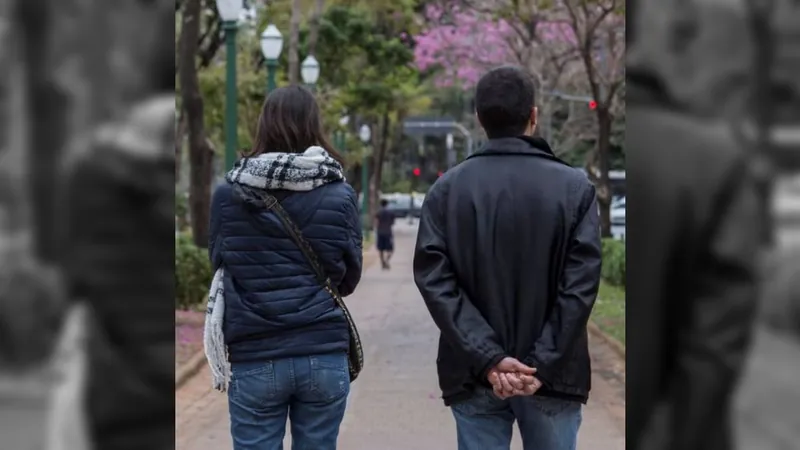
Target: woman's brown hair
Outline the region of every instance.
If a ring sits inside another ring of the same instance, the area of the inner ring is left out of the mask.
[[[311,146],[319,146],[328,152],[332,158],[342,164],[342,158],[334,149],[323,130],[320,109],[312,93],[306,88],[299,86],[289,86],[276,89],[267,96],[263,106],[256,137],[253,148],[244,153],[244,157],[253,157],[266,153],[301,153]]]

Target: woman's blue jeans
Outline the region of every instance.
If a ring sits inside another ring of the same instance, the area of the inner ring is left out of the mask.
[[[228,394],[232,436],[234,450],[282,450],[287,418],[291,424],[292,450],[335,450],[340,426],[344,416],[350,385],[347,355],[338,353],[282,359],[264,362],[242,363],[232,363],[232,377]]]

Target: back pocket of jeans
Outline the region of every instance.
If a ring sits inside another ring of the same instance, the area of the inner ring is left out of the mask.
[[[332,401],[346,395],[349,391],[349,387],[350,381],[347,355],[343,353],[337,353],[335,354],[316,355],[310,357],[312,391],[314,396],[321,401]]]
[[[231,382],[232,386],[231,395],[236,402],[243,406],[257,408],[262,407],[277,395],[276,377],[273,363],[270,361],[259,364],[256,368],[239,371],[234,368]]]

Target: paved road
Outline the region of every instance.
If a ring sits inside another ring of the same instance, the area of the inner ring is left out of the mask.
[[[0,448],[4,449],[35,450],[40,450],[44,442],[44,435],[43,431],[48,405],[49,371],[37,369],[28,372],[11,374],[7,373],[0,373],[0,434],[2,441]]]
[[[797,376],[800,371],[800,336],[795,332],[779,331],[759,323],[756,329],[751,355],[746,364],[735,400],[736,411],[734,428],[738,439],[737,448],[742,450],[753,449],[796,449],[800,440],[800,415],[797,410],[800,399],[800,386],[797,381]]]
[[[737,449],[782,449],[797,448],[800,441],[800,417],[797,413],[797,406],[800,401],[800,385],[797,381],[797,375],[800,371],[800,301],[797,281],[800,276],[800,198],[800,175],[780,177],[777,181],[773,206],[776,217],[776,231],[777,243],[774,253],[776,267],[767,269],[762,301],[763,322],[756,325],[751,352],[745,366],[736,397],[735,431],[738,438]]]
[[[441,401],[435,371],[436,345],[438,335],[411,277],[411,265],[414,230],[404,222],[397,225],[396,252],[391,271],[381,271],[378,264],[373,264],[366,270],[363,280],[356,293],[347,300],[359,326],[365,348],[366,369],[352,387],[347,414],[342,426],[339,447],[344,450],[435,450],[455,448],[455,429],[451,414]],[[584,411],[584,419],[580,434],[579,450],[624,450],[624,363],[610,349],[598,342],[592,342],[594,374],[592,398]],[[176,450],[231,450],[226,396],[209,390],[209,375],[205,368],[176,394]],[[518,435],[512,448],[521,449]],[[290,441],[287,432],[286,449]]]

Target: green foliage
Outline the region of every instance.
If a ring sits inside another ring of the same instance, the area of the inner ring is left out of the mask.
[[[620,286],[625,286],[626,278],[626,247],[624,241],[608,238],[602,239],[602,270],[601,277],[611,285]]]
[[[4,229],[0,244],[0,264],[4,268],[0,274],[0,284],[3,288],[0,294],[0,329],[3,333],[2,346],[0,353],[0,366],[24,369],[41,364],[53,350],[58,338],[58,333],[66,307],[69,306],[64,295],[64,287],[57,270],[40,262],[33,253],[28,236],[23,231],[6,234],[9,230]]]
[[[402,149],[398,146],[400,123],[406,116],[426,113],[429,108],[431,88],[421,81],[415,65],[412,45],[409,39],[420,25],[413,9],[418,6],[417,0],[329,0],[320,20],[318,39],[315,55],[320,64],[320,77],[315,89],[322,112],[324,127],[332,137],[333,131],[347,131],[343,154],[348,170],[359,167],[366,149],[357,137],[358,127],[363,123],[371,124],[374,138],[372,149],[386,148],[385,160]],[[265,94],[267,74],[260,48],[259,33],[270,23],[274,23],[284,35],[284,49],[278,62],[277,84],[281,86],[287,83],[288,48],[290,33],[291,2],[283,0],[268,3],[260,12],[255,29],[241,28],[237,34],[237,87],[239,148],[252,147]],[[215,151],[220,157],[224,151],[225,89],[225,48],[224,43],[209,66],[199,70],[198,76],[204,104],[205,131]],[[304,19],[300,28],[299,57],[301,61],[307,56],[310,19],[315,1],[303,0],[301,4]],[[350,124],[343,128],[338,121],[345,114],[351,117]],[[384,133],[380,125],[386,123],[383,118],[388,118],[388,132]],[[388,174],[392,169],[390,164],[383,173]]]
[[[580,141],[575,146],[570,149],[559,149],[559,155],[567,163],[575,167],[584,167],[589,156],[594,149],[596,144],[594,141]],[[610,170],[624,170],[626,169],[624,148],[616,146],[612,144],[610,148],[609,157],[609,166]],[[568,150],[562,152],[560,150]]]
[[[605,281],[601,281],[597,297],[592,312],[591,319],[601,330],[615,339],[624,345],[626,335],[625,331],[626,317],[626,293],[624,288],[611,285]]]
[[[257,55],[251,50],[258,47],[258,42],[254,37],[243,34],[237,39],[237,69],[238,139],[240,148],[249,148],[252,144],[257,128],[258,119],[266,93],[266,70],[262,67],[257,67]],[[221,155],[224,151],[225,88],[225,68],[224,61],[220,61],[203,70],[198,73],[201,93],[204,101],[204,115],[206,132],[216,152]]]
[[[377,20],[375,11],[359,7],[333,6],[328,9],[320,20],[319,43],[316,56],[322,66],[320,85],[337,90],[338,97],[335,108],[377,119],[384,110],[396,111],[407,108],[420,96],[417,72],[412,66],[414,58],[413,49],[401,40],[403,29],[411,23],[411,11],[396,11],[391,22]]]
[[[188,199],[186,193],[179,192],[176,188],[175,197],[175,216],[180,220],[188,220],[189,211],[188,204]]]
[[[413,184],[411,179],[407,177],[400,178],[396,177],[385,177],[382,181],[381,191],[385,193],[394,193],[398,192],[403,193],[412,192]]]
[[[331,131],[340,128],[339,120],[343,113],[375,124],[384,112],[389,112],[394,126],[401,116],[398,111],[423,111],[428,105],[426,93],[417,78],[417,73],[412,64],[414,51],[401,39],[402,32],[413,28],[413,1],[376,3],[332,2],[321,17],[316,55],[321,67],[320,79],[316,87],[326,129]],[[258,119],[266,91],[266,72],[260,52],[258,35],[241,29],[237,36],[237,54],[238,132],[240,148],[250,148],[257,129]],[[215,150],[221,154],[224,147],[225,85],[224,46],[210,67],[200,70],[199,77],[201,92],[204,102],[206,132]],[[261,30],[269,23],[275,23],[284,34],[285,46],[279,62],[278,85],[284,85],[288,51],[290,2],[270,2],[269,8],[259,17],[257,30]],[[348,163],[354,164],[361,159],[362,146],[355,136],[357,124],[352,120],[346,145]],[[300,60],[307,55],[308,23],[301,29]]]
[[[190,213],[188,193],[187,193],[176,187],[175,198],[175,210],[176,230],[180,232],[187,231],[190,229],[191,220]]]
[[[187,233],[180,233],[175,239],[175,297],[177,309],[189,309],[203,302],[207,294],[213,275],[206,251],[194,245],[191,235]]]
[[[358,125],[365,122],[372,125],[374,150],[386,146],[389,154],[383,155],[384,161],[390,158],[390,154],[398,151],[398,125],[408,115],[419,114],[428,109],[430,102],[427,87],[420,81],[418,72],[413,64],[413,50],[404,37],[410,33],[414,26],[413,1],[334,5],[328,8],[320,20],[319,41],[316,55],[322,69],[318,87],[318,91],[326,128],[330,130],[341,128],[338,122],[343,112],[351,116],[344,156],[350,168],[360,165],[365,149],[356,137]],[[388,118],[388,132],[384,133],[379,124],[385,123],[383,118]],[[384,176],[391,176],[390,169],[384,171]]]

